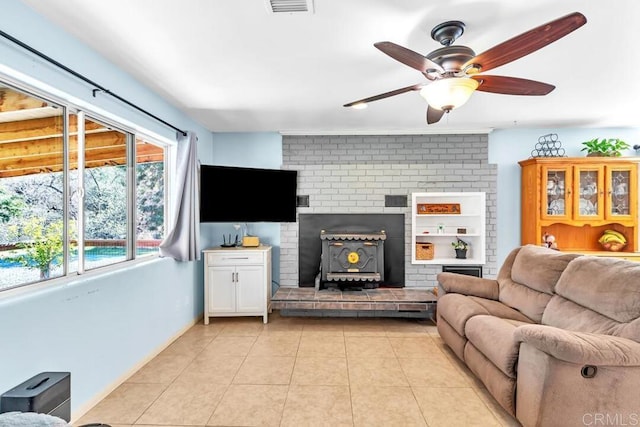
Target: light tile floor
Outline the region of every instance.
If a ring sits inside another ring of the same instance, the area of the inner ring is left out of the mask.
[[[482,386],[441,340],[433,323],[427,320],[392,318],[331,318],[283,317],[275,310],[265,326],[261,317],[214,318],[209,325],[196,324],[78,420],[73,425],[102,422],[115,427],[142,426],[368,426],[428,426],[432,427],[477,426],[520,426],[517,422],[496,403]]]

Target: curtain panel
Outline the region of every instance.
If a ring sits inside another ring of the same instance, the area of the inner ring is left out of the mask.
[[[160,256],[171,257],[178,261],[192,261],[200,259],[199,230],[199,182],[197,148],[197,136],[192,132],[187,132],[187,135],[178,134],[177,173],[175,200],[172,206],[173,212],[173,222],[168,234],[160,245]]]

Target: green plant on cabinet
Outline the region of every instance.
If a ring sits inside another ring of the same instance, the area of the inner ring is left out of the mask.
[[[588,156],[620,157],[622,155],[622,151],[629,149],[630,145],[624,141],[618,138],[595,138],[591,140],[582,142],[583,147],[580,151],[586,151]]]

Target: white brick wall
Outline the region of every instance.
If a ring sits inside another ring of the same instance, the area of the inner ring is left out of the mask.
[[[483,276],[496,277],[496,193],[497,167],[488,163],[488,136],[484,134],[464,135],[313,136],[283,136],[283,158],[284,168],[298,170],[298,195],[309,195],[309,207],[299,207],[297,213],[403,213],[405,217],[405,287],[434,287],[437,273],[441,271],[441,265],[411,265],[411,207],[385,207],[385,195],[407,195],[409,206],[412,192],[483,191],[487,193],[487,262],[483,267]],[[280,286],[298,287],[298,223],[284,223],[281,228],[281,255]]]

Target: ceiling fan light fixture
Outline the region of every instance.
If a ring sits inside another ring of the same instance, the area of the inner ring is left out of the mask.
[[[433,108],[448,112],[465,104],[477,88],[479,84],[476,80],[465,77],[459,78],[447,78],[435,81],[423,87],[420,91],[420,95],[425,98],[429,105]]]
[[[368,107],[368,103],[364,102],[358,102],[352,105],[351,104],[351,108],[358,110],[366,109]]]

